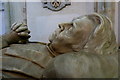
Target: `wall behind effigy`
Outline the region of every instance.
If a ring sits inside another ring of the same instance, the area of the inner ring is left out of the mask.
[[[120,45],[120,2],[119,0],[118,9],[118,35],[119,47]]]

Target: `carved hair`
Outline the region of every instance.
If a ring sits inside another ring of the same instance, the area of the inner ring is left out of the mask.
[[[117,53],[117,48],[116,39],[113,27],[111,20],[107,17],[103,15],[95,13],[96,14],[90,15],[87,17],[93,21],[95,22],[93,23],[98,23],[100,24],[96,25],[96,27],[93,33],[90,37],[87,43],[84,48],[89,51],[95,51],[97,53],[102,54],[106,54]]]

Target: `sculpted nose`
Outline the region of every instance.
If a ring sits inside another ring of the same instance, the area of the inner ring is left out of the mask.
[[[58,25],[61,30],[64,30],[64,25],[62,24],[60,24]]]

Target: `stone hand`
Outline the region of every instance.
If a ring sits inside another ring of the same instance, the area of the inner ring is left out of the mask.
[[[28,29],[27,25],[22,23],[19,24],[15,23],[11,26],[11,31],[10,32],[5,34],[3,37],[5,41],[7,41],[8,44],[19,43],[27,43],[29,38],[30,38],[30,34],[29,36],[30,31]]]

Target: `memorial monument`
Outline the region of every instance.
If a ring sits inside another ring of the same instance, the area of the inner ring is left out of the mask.
[[[3,78],[114,78],[118,77],[118,55],[117,53],[118,49],[114,32],[111,20],[107,17],[103,15],[95,13],[93,14],[87,15],[76,18],[71,21],[71,22],[67,23],[63,23],[58,25],[59,28],[50,36],[50,43],[43,43],[41,42],[35,43],[28,41],[29,36],[30,37],[28,28],[23,24],[14,24],[12,29],[10,33],[6,34],[1,37],[3,45],[1,46],[3,67],[2,68]]]

